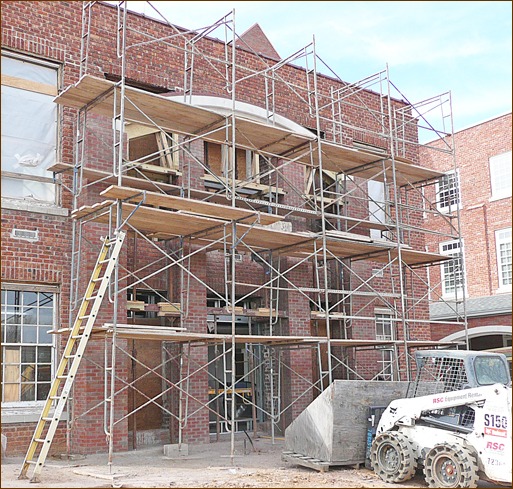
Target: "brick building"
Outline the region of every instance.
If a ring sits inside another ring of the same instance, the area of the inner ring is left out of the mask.
[[[455,161],[448,157],[435,159],[421,148],[421,160],[424,165],[447,173],[437,188],[438,192],[437,204],[444,214],[426,216],[426,225],[433,230],[439,229],[441,222],[452,218],[459,210],[462,241],[433,235],[427,241],[428,249],[456,256],[454,260],[432,268],[430,274],[434,297],[444,299],[438,302],[434,300],[430,307],[431,318],[436,321],[450,321],[462,313],[464,305],[468,322],[468,337],[470,348],[478,350],[511,346],[511,188],[511,128],[511,112],[459,131],[454,136],[457,151]],[[462,340],[466,337],[465,330],[457,325],[432,323],[432,339]]]
[[[314,42],[282,60],[257,24],[239,37],[232,29],[232,13],[198,33],[100,2],[11,2],[2,4],[2,235],[3,433],[8,437],[8,453],[24,453],[36,426],[43,426],[55,408],[60,420],[51,449],[87,453],[108,451],[133,448],[146,443],[202,443],[245,429],[280,433],[333,378],[395,380],[412,378],[411,351],[431,345],[427,271],[447,257],[425,251],[422,189],[432,187],[444,173],[419,165],[418,121],[420,108],[403,101],[383,71],[353,84],[320,72]],[[118,256],[112,251],[97,262],[103,236],[123,242]],[[71,386],[69,408],[60,416]]]

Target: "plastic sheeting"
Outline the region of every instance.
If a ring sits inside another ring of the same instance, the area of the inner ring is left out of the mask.
[[[27,176],[52,177],[52,173],[46,169],[56,161],[57,106],[53,101],[52,96],[9,86],[2,86],[1,102],[2,108],[2,117],[1,121],[2,131],[1,164],[3,172],[9,172]],[[2,196],[50,202],[55,201],[55,189],[53,184],[26,179],[19,179],[2,176]],[[24,79],[56,86],[57,70],[17,59],[2,56],[2,73]]]

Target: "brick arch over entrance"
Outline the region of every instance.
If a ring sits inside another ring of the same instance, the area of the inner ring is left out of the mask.
[[[511,326],[497,325],[490,325],[486,326],[480,326],[468,329],[468,333],[471,349],[486,349],[505,345],[504,339],[509,339],[511,343],[512,334],[512,330]],[[454,341],[465,340],[465,331],[461,330],[440,339],[440,341]],[[502,344],[499,344],[491,346],[485,340],[493,337],[502,337]],[[479,348],[477,347],[482,344],[484,348]]]

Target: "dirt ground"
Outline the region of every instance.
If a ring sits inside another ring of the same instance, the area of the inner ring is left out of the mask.
[[[161,446],[114,454],[112,466],[108,466],[107,454],[91,455],[70,460],[48,459],[42,472],[40,484],[29,484],[29,480],[17,480],[24,458],[7,457],[2,460],[1,473],[1,488],[8,488],[63,488],[104,488],[108,487],[125,488],[170,488],[207,487],[246,488],[250,487],[353,488],[392,487],[396,488],[425,487],[421,476],[401,485],[385,484],[371,471],[364,468],[344,467],[332,467],[324,473],[281,460],[283,441],[277,439],[273,445],[270,439],[261,437],[253,440],[254,448],[242,439],[236,440],[234,457],[230,456],[230,440],[204,445],[191,445],[187,456],[176,458],[165,458]]]
[[[75,456],[75,460],[48,459],[42,472],[40,484],[30,484],[28,480],[17,480],[24,458],[8,456],[2,460],[1,473],[1,488],[8,488],[126,488],[205,488],[209,487],[242,488],[391,488],[397,489],[426,487],[421,474],[404,484],[385,484],[371,471],[364,468],[344,467],[332,467],[326,472],[322,473],[312,469],[296,465],[282,460],[283,440],[276,440],[274,445],[270,439],[261,437],[253,440],[254,448],[242,439],[236,439],[234,457],[230,456],[230,440],[204,445],[189,445],[188,455],[177,458],[169,458],[164,456],[162,447],[154,447],[114,454],[112,466],[108,466],[107,454],[89,455],[85,457]],[[483,482],[478,487],[494,487]]]

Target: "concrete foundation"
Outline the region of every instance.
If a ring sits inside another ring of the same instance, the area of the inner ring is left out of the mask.
[[[168,444],[163,446],[163,452],[165,457],[174,458],[188,456],[188,444]]]

